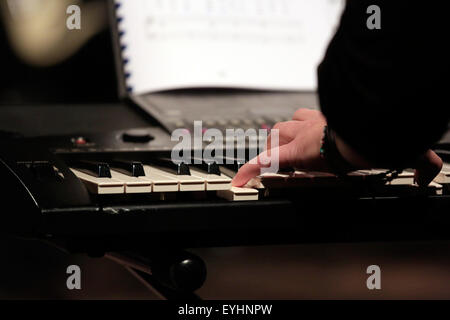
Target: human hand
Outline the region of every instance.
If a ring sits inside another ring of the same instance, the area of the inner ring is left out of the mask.
[[[320,151],[326,119],[321,112],[308,109],[299,109],[294,115],[292,121],[282,122],[276,124],[272,130],[278,130],[279,138],[278,146],[272,146],[272,135],[269,135],[266,145],[266,150],[253,161],[246,163],[239,171],[233,179],[233,186],[243,186],[252,178],[261,174],[261,168],[270,166],[261,159],[270,158],[271,150],[278,148],[279,164],[279,168],[285,168],[290,167],[321,171],[327,171],[327,167],[325,161],[321,158]]]
[[[270,165],[260,160],[270,158],[271,148],[278,148],[279,154],[279,168],[294,168],[318,171],[330,171],[325,161],[320,155],[320,151],[323,135],[323,128],[327,123],[325,118],[321,112],[307,109],[299,109],[294,115],[292,121],[277,123],[272,130],[278,130],[279,136],[279,146],[272,146],[271,136],[268,137],[265,151],[257,157],[256,161],[251,161],[247,163],[241,168],[232,181],[233,186],[243,186],[252,178],[261,174],[261,169]],[[437,154],[429,150],[415,163],[415,180],[419,186],[427,186],[439,173],[443,165],[442,161]],[[373,167],[370,162],[365,159],[355,150],[349,146],[340,138],[336,136],[336,142],[338,150],[345,159],[357,169],[367,169]]]

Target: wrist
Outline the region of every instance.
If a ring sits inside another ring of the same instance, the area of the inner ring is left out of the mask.
[[[361,169],[370,168],[374,166],[366,159],[358,153],[355,149],[350,146],[341,138],[335,133],[335,141],[337,150],[344,159],[351,165],[356,168]]]
[[[321,157],[325,162],[328,170],[338,175],[345,175],[350,172],[359,169],[370,167],[370,164],[351,147],[342,140],[332,129],[325,125],[324,130],[324,134],[320,151]]]

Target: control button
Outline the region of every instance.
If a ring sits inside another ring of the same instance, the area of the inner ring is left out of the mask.
[[[261,125],[265,123],[265,119],[261,118],[257,118],[256,120],[255,118],[255,123],[259,125]]]
[[[209,127],[214,127],[216,124],[217,123],[213,120],[206,120],[205,123],[206,126]]]
[[[185,126],[185,125],[184,121],[178,120],[176,121],[173,122],[173,123],[176,128],[181,128]]]
[[[90,141],[86,138],[82,136],[77,136],[79,137],[75,137],[71,138],[71,141],[74,145],[79,146],[84,146],[88,144],[89,142]]]
[[[218,125],[224,127],[225,125],[226,127],[228,123],[226,123],[228,122],[222,119],[221,119],[217,121]]]
[[[230,122],[232,126],[236,127],[240,124],[240,120],[238,119],[232,119]]]
[[[154,139],[154,138],[149,132],[147,129],[132,129],[123,133],[122,138],[124,142],[139,143],[147,143]]]
[[[83,137],[78,137],[75,141],[76,144],[79,145],[85,145],[87,142],[85,138]]]

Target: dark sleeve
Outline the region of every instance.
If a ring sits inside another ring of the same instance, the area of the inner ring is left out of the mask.
[[[376,164],[383,167],[402,167],[412,163],[415,159],[433,145],[445,132],[448,126],[450,105],[449,98],[450,91],[449,74],[449,38],[450,32],[448,20],[449,11],[444,1],[420,1],[389,0],[383,1],[349,0],[336,34],[329,46],[325,57],[318,70],[319,82],[319,96],[321,108],[327,119],[330,127],[347,143]],[[381,30],[369,30],[366,24],[368,16],[367,7],[375,4],[381,8]]]

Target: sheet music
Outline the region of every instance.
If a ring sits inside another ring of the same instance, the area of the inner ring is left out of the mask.
[[[129,74],[128,84],[136,94],[167,89],[209,87],[248,88],[270,90],[314,90],[316,86],[316,69],[324,54],[327,45],[338,23],[343,6],[343,0],[134,0],[132,1],[115,1],[121,3],[118,11],[121,21],[118,28],[125,32],[122,38],[124,45],[123,58],[127,59],[126,70]]]

